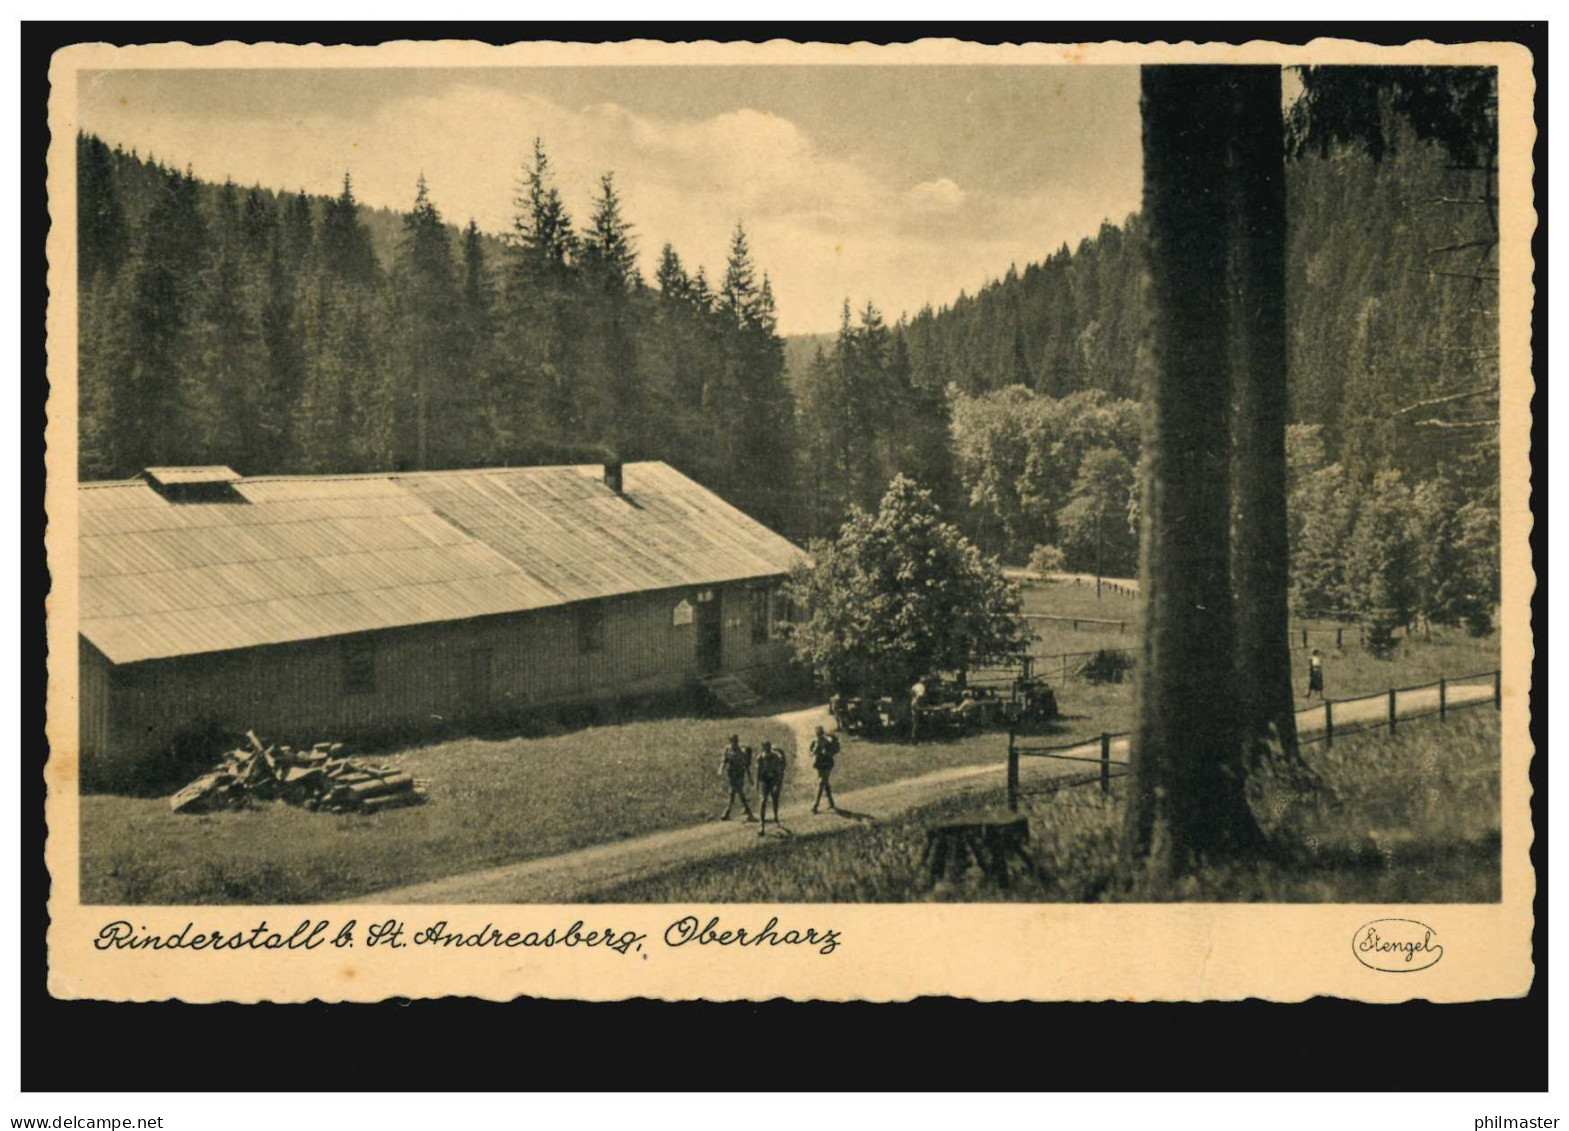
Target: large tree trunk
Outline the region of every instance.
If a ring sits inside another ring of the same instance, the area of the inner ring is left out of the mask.
[[[1191,869],[1199,860],[1258,846],[1262,836],[1247,804],[1235,698],[1235,632],[1230,570],[1230,446],[1231,392],[1226,281],[1229,203],[1227,164],[1231,104],[1228,66],[1147,66],[1142,69],[1144,212],[1148,226],[1151,362],[1144,399],[1144,451],[1141,585],[1148,601],[1132,759],[1133,779],[1124,843],[1124,866],[1131,879],[1144,875],[1157,884]]]
[[[1234,128],[1231,135],[1229,165],[1233,188],[1231,227],[1231,320],[1235,402],[1232,462],[1234,519],[1232,568],[1237,606],[1236,689],[1244,751],[1251,761],[1261,761],[1277,748],[1289,764],[1299,764],[1289,640],[1289,556],[1287,506],[1286,429],[1288,415],[1285,262],[1287,232],[1281,75],[1279,66],[1231,67]]]

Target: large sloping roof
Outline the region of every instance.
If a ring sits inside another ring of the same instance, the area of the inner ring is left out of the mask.
[[[786,572],[800,552],[790,543],[663,463],[632,463],[625,466],[621,495],[604,486],[599,464],[390,475],[240,478],[226,501],[171,502],[145,481],[83,484],[79,490],[81,526],[81,634],[114,663],[127,663],[534,609],[642,591],[773,576]]]

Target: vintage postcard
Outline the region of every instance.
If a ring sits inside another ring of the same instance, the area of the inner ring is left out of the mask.
[[[1533,57],[1517,44],[1382,46],[1266,44],[388,43],[378,47],[81,43],[54,57],[49,105],[48,744],[49,990],[59,998],[260,1002],[404,997],[764,999],[1481,999],[1523,995],[1532,985],[1530,499]]]

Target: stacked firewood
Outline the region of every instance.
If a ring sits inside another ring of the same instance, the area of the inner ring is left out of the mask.
[[[346,757],[342,743],[319,742],[307,750],[263,743],[254,732],[247,732],[248,745],[228,751],[214,770],[196,779],[168,799],[174,812],[195,813],[243,807],[255,801],[281,801],[318,811],[371,813],[422,803],[426,798],[425,784],[396,769]]]

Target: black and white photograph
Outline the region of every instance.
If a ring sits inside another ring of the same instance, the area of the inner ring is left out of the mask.
[[[499,946],[508,926],[462,907],[576,907],[561,923],[626,925],[627,909],[735,907],[650,919],[652,942],[836,949],[857,906],[1093,907],[1167,904],[1338,908],[1332,960],[1378,993],[1404,994],[1455,945],[1432,907],[1530,908],[1525,781],[1531,574],[1521,521],[1529,398],[1529,188],[1504,87],[1528,53],[1320,62],[1308,51],[1027,62],[956,52],[792,62],[789,43],[755,58],[712,43],[703,66],[613,56],[535,66],[522,54],[337,66],[322,56],[88,54],[55,79],[73,97],[49,166],[75,210],[64,273],[75,351],[62,507],[74,641],[74,749],[53,748],[76,809],[68,884],[99,951],[188,945],[180,927],[223,909],[277,908],[392,907],[416,946]],[[1530,941],[1513,928],[1504,965],[1530,985]]]
[[[1492,68],[1215,66],[1078,68],[582,69],[84,72],[77,137],[80,388],[82,895],[106,903],[832,901],[1172,899],[1369,902],[1496,901],[1500,890],[1497,108]]]

